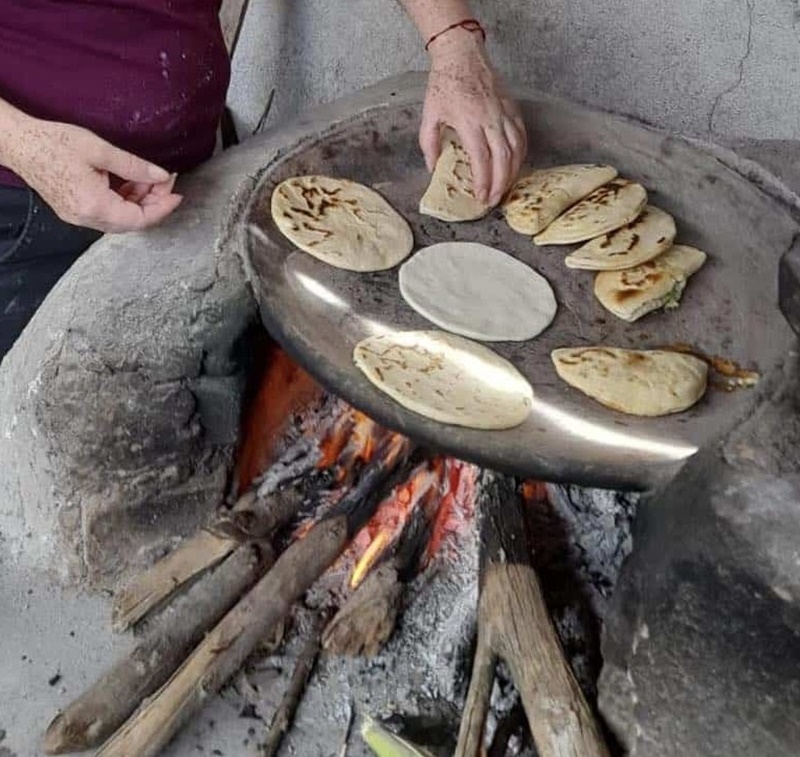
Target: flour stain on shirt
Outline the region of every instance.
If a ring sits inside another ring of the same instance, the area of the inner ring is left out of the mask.
[[[159,55],[162,70],[161,73],[163,80],[169,80],[169,57],[166,51],[161,51]]]

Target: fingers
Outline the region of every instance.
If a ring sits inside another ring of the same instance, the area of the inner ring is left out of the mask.
[[[128,231],[141,230],[156,225],[172,213],[180,204],[183,198],[181,195],[171,194],[163,196],[147,195],[140,204],[129,202],[115,193],[109,191],[108,203],[102,214],[102,231],[115,233]]]
[[[518,176],[527,154],[527,135],[524,124],[520,116],[510,119],[504,119],[504,130],[505,136],[512,151],[512,168],[510,184],[514,182]]]
[[[433,172],[440,153],[441,147],[441,124],[434,118],[423,115],[419,136],[419,144],[423,154],[428,172]]]
[[[144,229],[159,223],[176,209],[184,197],[173,193],[158,194],[157,190],[164,192],[163,188],[131,182],[124,184],[116,192],[101,175],[96,173],[83,183],[80,190],[75,192],[71,202],[60,208],[55,208],[62,219],[70,223],[108,233],[118,233]],[[164,183],[164,188],[171,187],[172,179]]]
[[[514,166],[515,156],[504,125],[490,127],[484,130],[491,154],[491,183],[488,198],[489,205],[498,204],[509,185],[514,175]]]
[[[460,61],[456,67],[433,66],[429,77],[420,135],[420,142],[429,170],[433,168],[440,149],[440,126],[446,124],[454,128],[470,160],[475,197],[481,202],[491,205],[498,204],[519,173],[527,153],[527,135],[519,110],[513,100],[507,98],[485,59],[480,56]]]
[[[92,150],[91,159],[93,167],[109,172],[129,182],[140,182],[153,183],[170,181],[170,173],[158,166],[123,150],[119,149],[97,138]]]
[[[492,158],[485,131],[471,127],[462,130],[458,133],[463,146],[469,156],[473,182],[473,190],[477,199],[482,202],[488,202],[492,183]]]
[[[125,182],[115,190],[124,200],[138,204],[151,192],[153,185],[148,183],[136,182]],[[111,189],[114,189],[113,184]]]
[[[509,123],[506,124],[507,128],[511,128],[520,141],[519,154],[519,158],[523,163],[527,155],[528,141],[527,130],[518,106],[515,101],[507,99],[503,99],[501,103],[506,119]]]
[[[115,182],[111,181],[111,187],[125,200],[139,204],[150,195],[159,196],[163,196],[171,194],[178,174],[172,174],[167,181],[155,183],[139,182],[126,181],[118,187],[113,186]]]
[[[151,193],[155,195],[168,195],[172,193],[177,177],[177,173],[173,173],[167,181],[155,183],[152,187]]]
[[[84,220],[104,231],[111,232],[119,232],[145,228],[159,222],[168,215],[180,204],[182,197],[172,193],[177,174],[173,174],[165,181],[153,184],[149,183],[129,181],[125,182],[116,189],[112,189],[124,203],[121,207],[118,202],[112,200],[107,209],[96,208],[97,217]],[[139,212],[131,206],[139,206]]]
[[[475,194],[479,200],[493,206],[498,204],[509,187],[517,177],[525,157],[527,149],[526,133],[520,119],[503,117],[499,124],[485,127],[478,133],[473,130],[462,130],[459,136],[470,158]]]

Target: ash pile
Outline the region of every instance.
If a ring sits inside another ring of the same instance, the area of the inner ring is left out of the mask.
[[[441,757],[453,755],[471,674],[475,644],[479,587],[479,537],[477,525],[473,520],[458,536],[451,551],[407,585],[394,634],[377,654],[370,657],[321,654],[309,681],[292,727],[286,737],[286,754],[325,755],[344,753],[353,757],[370,757],[374,754],[358,735],[359,722],[365,715],[381,720],[388,728]],[[542,485],[538,492],[525,483],[533,528],[534,561],[563,651],[588,701],[595,708],[600,667],[600,625],[622,562],[631,549],[630,527],[639,498],[638,494],[555,484]],[[266,729],[282,699],[315,613],[332,601],[327,589],[308,595],[283,648],[250,664],[244,676],[227,689],[226,695],[262,721],[258,730]],[[518,694],[503,663],[498,666],[486,726],[486,743],[492,745],[489,755],[531,757],[536,754]],[[331,574],[332,594],[342,576]]]

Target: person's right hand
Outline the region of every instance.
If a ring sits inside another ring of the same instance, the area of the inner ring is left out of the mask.
[[[120,232],[144,229],[158,223],[175,210],[182,200],[182,196],[172,192],[175,177],[162,168],[115,147],[86,129],[71,125],[25,118],[10,168],[22,177],[50,206],[61,219],[69,223],[105,232]]]

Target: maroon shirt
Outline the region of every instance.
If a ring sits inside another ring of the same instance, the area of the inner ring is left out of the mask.
[[[230,66],[218,19],[220,0],[0,0],[0,97],[32,116],[83,126],[117,146],[178,173],[193,168],[211,155],[229,81]],[[20,179],[0,165],[0,184],[24,186]]]

